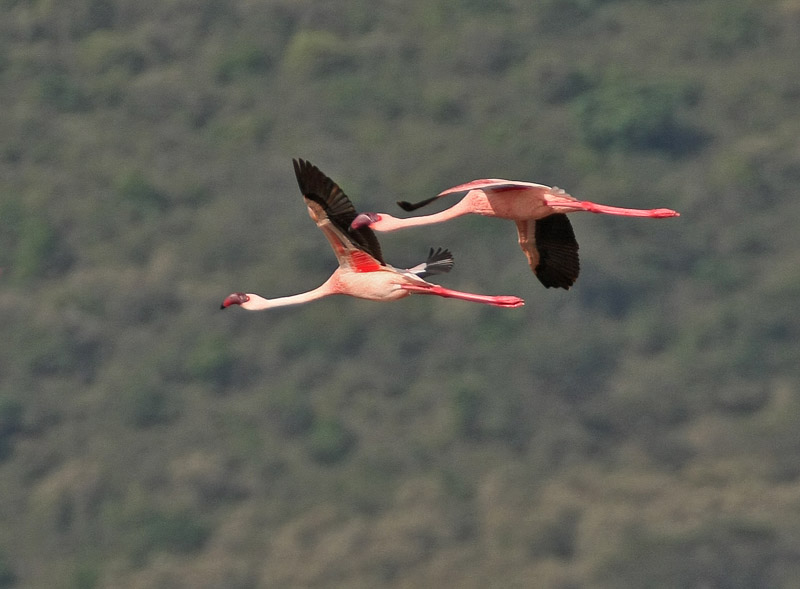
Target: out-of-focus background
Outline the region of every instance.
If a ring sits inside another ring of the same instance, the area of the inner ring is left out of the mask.
[[[796,0],[422,0],[374,2],[363,0],[0,0],[0,587],[124,588],[399,587],[789,587],[800,577],[800,232],[800,3]],[[451,288],[525,297],[525,308],[509,310],[423,296],[385,305],[341,297],[266,313],[217,310],[224,296],[239,289],[276,297],[316,287],[335,269],[335,257],[308,216],[294,179],[291,158],[307,158],[338,182],[361,210],[398,211],[395,200],[417,200],[474,178],[499,177],[559,185],[580,198],[617,206],[677,208],[683,216],[659,221],[584,214],[570,216],[581,247],[582,274],[571,291],[544,290],[529,270],[511,222],[473,217],[381,237],[385,255],[396,266],[416,265],[433,245],[452,248],[457,267],[437,281]]]

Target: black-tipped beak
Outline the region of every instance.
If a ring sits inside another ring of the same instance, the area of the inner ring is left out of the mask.
[[[362,213],[357,215],[350,225],[349,229],[352,231],[371,225],[371,224],[380,220],[379,214],[375,213]]]
[[[232,305],[239,305],[245,303],[250,299],[246,293],[233,293],[224,299],[219,309],[224,309]]]

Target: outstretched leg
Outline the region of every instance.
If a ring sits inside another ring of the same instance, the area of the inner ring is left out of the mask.
[[[660,218],[680,216],[678,212],[667,208],[649,209],[640,209],[620,207],[600,204],[589,201],[579,201],[556,186],[543,195],[544,204],[551,208],[551,212],[559,212],[566,213],[583,211],[592,213],[634,217],[641,217]]]
[[[448,298],[452,298],[496,306],[513,308],[523,306],[525,301],[519,297],[500,295],[501,296],[483,295],[463,292],[445,288],[438,285],[425,286],[408,284],[402,284],[401,288],[412,293],[434,295]]]
[[[599,204],[588,201],[580,201],[581,210],[594,213],[616,215],[622,216],[639,217],[662,218],[680,216],[678,212],[667,208],[649,209],[638,209],[617,207]]]

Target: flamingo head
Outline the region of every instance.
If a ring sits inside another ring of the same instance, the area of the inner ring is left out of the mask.
[[[239,293],[233,293],[226,297],[219,308],[224,309],[232,305],[242,305],[250,300],[250,296],[245,293],[237,292]]]
[[[373,213],[370,212],[366,213],[362,213],[357,215],[350,225],[349,230],[356,230],[364,227],[368,227],[371,225],[380,221],[382,217],[379,213]]]

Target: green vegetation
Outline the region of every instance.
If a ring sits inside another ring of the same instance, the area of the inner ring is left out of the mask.
[[[0,0],[0,330],[0,587],[519,587],[690,587],[792,587],[798,577],[800,518],[800,312],[799,234],[800,4],[795,0],[548,0],[539,2],[456,0],[373,3],[359,1]],[[339,182],[360,209],[396,212],[395,200],[417,200],[473,178],[502,177],[556,184],[580,198],[619,206],[675,208],[683,216],[662,221],[575,214],[572,221],[581,246],[582,275],[571,292],[544,290],[531,274],[509,223],[477,217],[381,237],[385,256],[396,267],[417,264],[432,245],[452,248],[457,267],[439,281],[455,289],[524,296],[524,309],[504,310],[422,296],[384,305],[340,297],[264,314],[217,310],[223,297],[241,289],[275,297],[316,287],[336,266],[328,244],[309,219],[291,172],[291,157],[306,157]]]
[[[689,100],[691,90],[683,90],[674,82],[642,83],[610,76],[599,83],[596,87],[583,93],[575,102],[576,115],[588,145],[598,149],[616,148],[629,152],[651,149],[664,151],[679,155],[696,150],[700,141],[699,134],[679,122],[679,111]]]
[[[4,557],[0,557],[0,587],[5,588],[14,587],[17,581],[17,578],[9,564]]]

